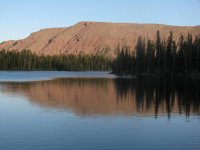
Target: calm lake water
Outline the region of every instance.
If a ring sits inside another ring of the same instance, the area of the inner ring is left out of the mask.
[[[0,72],[0,150],[62,150],[66,149],[73,150],[131,150],[135,149],[170,150],[187,150],[200,149],[200,81],[189,79],[172,79],[147,77],[133,78],[119,78],[106,72]]]

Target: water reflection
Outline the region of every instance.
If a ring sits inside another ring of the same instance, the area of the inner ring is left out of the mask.
[[[86,78],[72,79],[59,79],[47,81],[43,81],[22,83],[1,83],[1,91],[8,94],[22,94],[33,103],[44,107],[48,107],[65,110],[69,110],[79,115],[104,115],[119,114],[128,115],[132,114],[137,115],[155,115],[156,118],[159,115],[168,115],[169,117],[174,114],[185,114],[187,117],[191,114],[199,115],[200,107],[200,80],[195,79],[169,79],[163,78],[143,77],[135,79],[90,79]]]
[[[118,96],[118,100],[126,100],[130,96],[132,97],[136,105],[137,111],[144,113],[145,112],[149,112],[154,113],[155,117],[162,113],[166,113],[169,117],[173,113],[178,113],[180,114],[185,113],[188,117],[191,113],[194,114],[199,115],[200,97],[200,79],[182,78],[175,78],[173,79],[169,78],[165,78],[159,77],[161,78],[147,77],[141,77],[133,80],[123,79],[116,79],[115,82],[116,92]]]

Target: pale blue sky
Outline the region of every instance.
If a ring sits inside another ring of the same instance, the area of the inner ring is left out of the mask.
[[[153,23],[175,25],[185,25],[189,26],[194,25],[200,25],[200,0],[0,0],[0,42],[5,40],[12,39],[18,39],[23,38],[27,36],[32,32],[45,28],[58,27],[64,27],[69,26],[81,21],[91,21],[114,22],[119,22],[142,23]]]

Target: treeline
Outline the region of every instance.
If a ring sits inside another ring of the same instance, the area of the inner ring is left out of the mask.
[[[10,51],[0,50],[0,70],[64,70],[68,71],[73,70],[75,71],[80,70],[112,70],[113,73],[118,74],[130,74],[134,75],[145,74],[169,74],[171,75],[181,73],[187,74],[200,71],[200,37],[193,36],[189,32],[187,36],[180,35],[178,43],[173,39],[173,32],[171,31],[166,39],[162,39],[158,30],[156,36],[156,40],[146,39],[141,36],[138,37],[137,43],[134,51],[131,52],[130,48],[126,46],[116,48],[118,53],[115,60],[110,59],[104,55],[66,55],[44,56],[39,56],[35,54],[28,50],[24,50],[20,52],[14,51]]]
[[[7,51],[4,50],[0,51],[0,70],[28,70],[26,71],[33,70],[64,70],[68,71],[73,70],[75,71],[80,70],[110,70],[111,68],[111,62],[108,58],[101,55],[65,55],[45,56],[39,56],[33,53],[32,54],[30,50],[22,50],[21,52],[13,51]]]
[[[120,49],[118,47],[118,54],[112,65],[112,71],[117,74],[130,74],[134,75],[143,74],[160,74],[162,73],[171,75],[181,73],[188,74],[194,72],[200,72],[200,37],[194,37],[189,32],[187,36],[180,35],[179,42],[176,43],[173,37],[173,32],[171,31],[167,39],[161,39],[160,33],[158,30],[156,34],[156,39],[155,41],[148,39],[146,39],[140,36],[138,38],[134,53],[130,53],[130,49],[125,46]]]

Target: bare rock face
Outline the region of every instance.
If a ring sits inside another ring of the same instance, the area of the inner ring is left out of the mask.
[[[48,55],[71,54],[75,55],[80,54],[103,54],[107,56],[116,56],[116,47],[125,45],[129,47],[134,51],[137,39],[140,35],[146,38],[154,40],[156,37],[156,31],[159,30],[162,38],[167,37],[172,30],[174,34],[174,38],[177,42],[180,35],[185,35],[189,32],[195,35],[200,36],[200,26],[174,26],[154,24],[149,24],[115,23],[91,22],[81,22],[70,27],[62,28],[53,28],[41,30],[33,33],[29,36],[23,40],[11,41],[7,41],[0,44],[0,50],[4,49],[7,50],[15,50],[20,51],[24,49],[28,49],[35,53],[39,55]]]

